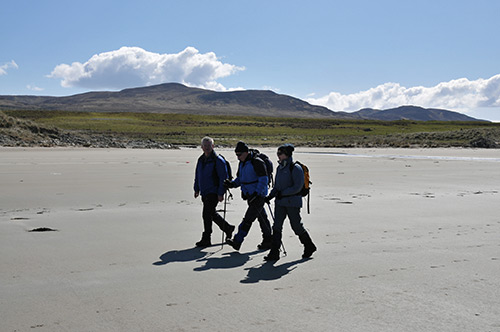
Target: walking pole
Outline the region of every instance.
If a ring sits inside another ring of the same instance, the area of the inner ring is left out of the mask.
[[[227,197],[227,193],[229,189],[226,189],[224,196],[224,207],[223,214],[224,224],[222,231],[222,237],[221,242],[222,246],[221,249],[223,249],[224,245],[224,236],[225,232],[224,232],[226,224],[226,215]]]
[[[275,219],[273,214],[272,211],[270,204],[271,203],[267,203],[268,205],[269,211],[271,216],[273,220],[274,223],[275,221]],[[281,247],[282,245],[284,255],[287,256],[287,253],[284,245],[282,239],[281,241]]]

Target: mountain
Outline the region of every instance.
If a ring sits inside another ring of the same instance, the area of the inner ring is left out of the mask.
[[[108,112],[140,112],[230,115],[266,116],[283,117],[314,118],[358,118],[345,112],[333,112],[325,107],[312,105],[299,99],[284,95],[277,94],[271,91],[259,90],[234,91],[230,92],[218,92],[196,88],[187,87],[181,84],[173,83],[167,83],[152,86],[128,89],[117,92],[91,92],[65,97],[17,96],[0,96],[0,110],[22,109],[27,110],[56,110],[79,111]]]
[[[368,108],[351,113],[333,111],[325,107],[312,105],[300,99],[266,90],[252,90],[225,92],[219,92],[197,88],[192,88],[176,83],[168,83],[152,86],[127,89],[116,92],[91,92],[63,97],[37,96],[0,96],[0,110],[50,110],[104,112],[138,112],[224,115],[266,116],[277,117],[314,118],[359,119],[384,120],[388,121],[405,119],[423,121],[435,120],[444,121],[471,121],[478,120],[459,113],[445,110],[433,109],[426,109],[415,106],[402,106],[394,109],[382,110]]]
[[[426,121],[480,121],[480,120],[470,117],[461,113],[439,109],[427,109],[416,106],[406,105],[408,106],[402,106],[392,109],[380,110],[368,108],[352,113],[364,119],[374,119],[387,121],[400,120],[407,119],[405,120]]]

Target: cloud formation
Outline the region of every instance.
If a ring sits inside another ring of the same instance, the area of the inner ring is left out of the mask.
[[[34,86],[29,84],[25,87],[29,90],[39,92],[44,90],[44,89],[37,86]]]
[[[0,76],[5,75],[7,75],[7,69],[14,68],[14,69],[18,69],[18,67],[17,63],[13,60],[9,61],[11,62],[4,63],[3,65],[0,65]]]
[[[66,87],[77,87],[95,89],[118,89],[159,84],[169,82],[177,82],[190,86],[222,91],[227,90],[216,80],[246,69],[245,68],[221,62],[213,52],[201,54],[195,47],[189,47],[176,54],[161,54],[150,52],[138,47],[123,47],[117,50],[94,55],[85,63],[75,62],[70,65],[64,64],[57,65],[48,77],[61,79],[61,86]]]
[[[345,95],[335,92],[319,98],[308,98],[307,101],[312,104],[324,106],[335,111],[356,111],[363,108],[385,109],[397,107],[403,105],[414,105],[429,108],[439,108],[462,112],[466,113],[476,108],[495,108],[500,107],[500,73],[488,79],[480,79],[471,81],[465,78],[440,83],[432,87],[426,87],[420,86],[407,88],[402,86],[397,83],[386,83],[371,89],[352,94]]]

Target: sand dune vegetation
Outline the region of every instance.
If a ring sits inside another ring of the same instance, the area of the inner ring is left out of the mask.
[[[197,115],[145,113],[112,113],[49,111],[0,111],[0,146],[64,146],[161,148],[197,145],[200,138],[206,135],[216,137],[219,146],[234,146],[238,140],[244,140],[253,145],[268,146],[275,146],[284,141],[294,142],[298,146],[321,147],[400,147],[404,148],[419,147],[465,147],[496,148],[500,147],[500,124],[487,122],[469,121],[418,121],[406,120],[390,121],[366,120],[322,119]]]

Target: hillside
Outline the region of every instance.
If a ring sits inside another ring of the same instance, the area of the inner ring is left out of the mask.
[[[425,109],[421,107],[407,105],[409,106],[403,106],[391,109],[382,110],[372,109],[371,108],[363,109],[353,113],[363,119],[376,119],[386,121],[404,120],[427,121],[476,121],[476,119],[463,114],[446,110],[438,109]]]
[[[220,92],[188,87],[175,83],[169,83],[153,86],[129,89],[116,92],[92,92],[65,97],[17,96],[0,96],[0,110],[11,110],[15,109],[30,110],[55,110],[105,112],[139,112],[162,113],[195,114],[228,115],[263,116],[306,118],[341,118],[352,119],[358,117],[342,112],[333,112],[323,106],[314,106],[299,99],[269,91],[259,90]]]
[[[152,86],[127,89],[116,92],[92,92],[62,97],[38,96],[20,96],[14,95],[0,96],[0,110],[48,110],[98,112],[122,112],[207,115],[258,116],[299,118],[360,119],[381,120],[388,121],[404,119],[422,121],[436,120],[441,121],[472,121],[477,120],[463,114],[445,110],[429,109],[413,106],[404,106],[387,110],[365,109],[351,113],[333,111],[325,107],[312,105],[300,99],[266,90],[253,90],[221,92],[189,87],[175,83],[168,83]]]

